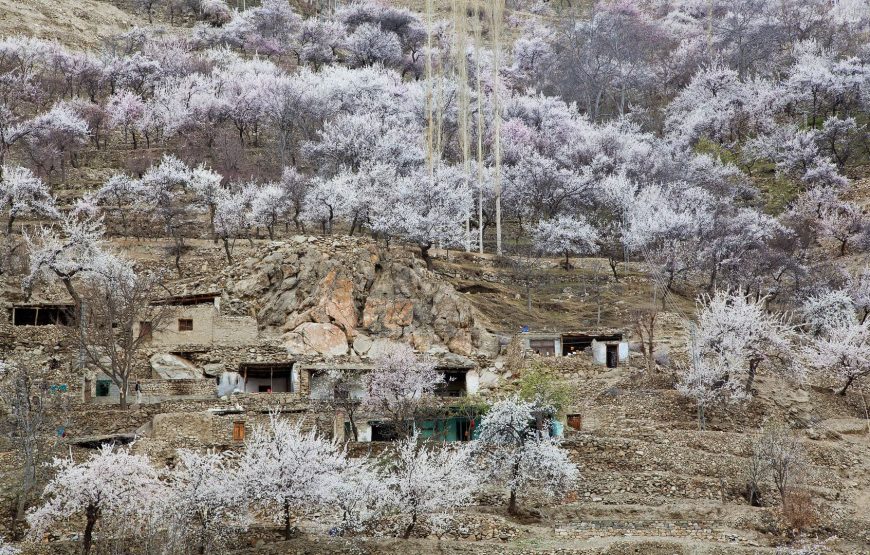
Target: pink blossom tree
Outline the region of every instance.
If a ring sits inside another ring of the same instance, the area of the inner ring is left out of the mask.
[[[77,149],[86,142],[89,131],[88,125],[68,104],[58,103],[49,111],[34,118],[30,123],[33,130],[27,137],[28,153],[36,165],[48,173],[54,170],[56,162],[60,164],[62,181],[66,178],[65,170],[67,157],[73,157]]]
[[[134,150],[138,148],[137,131],[144,116],[145,110],[145,104],[140,96],[129,91],[124,90],[120,90],[110,97],[106,105],[106,109],[109,116],[109,121],[113,128],[122,128],[125,142],[129,136],[132,142],[132,147]]]

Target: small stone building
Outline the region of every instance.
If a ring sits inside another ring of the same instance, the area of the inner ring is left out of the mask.
[[[520,334],[523,347],[527,350],[543,356],[576,356],[588,351],[596,364],[612,368],[629,359],[629,345],[625,338],[625,334],[618,331],[606,331],[604,332],[528,332]]]

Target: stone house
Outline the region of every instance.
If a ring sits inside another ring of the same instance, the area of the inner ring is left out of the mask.
[[[629,344],[622,331],[608,331],[598,332],[525,332],[519,335],[525,350],[544,356],[552,356],[556,357],[580,355],[588,350],[595,364],[613,368],[629,359]]]

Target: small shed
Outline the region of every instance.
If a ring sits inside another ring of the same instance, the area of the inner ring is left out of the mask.
[[[543,356],[575,356],[589,350],[595,363],[609,367],[616,367],[621,362],[628,360],[629,354],[629,346],[622,332],[606,332],[531,332],[521,333],[524,349]]]

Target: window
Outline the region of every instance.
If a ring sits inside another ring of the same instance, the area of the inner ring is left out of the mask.
[[[153,330],[151,321],[140,321],[139,325],[140,325],[139,337],[144,340],[150,341],[152,338]]]
[[[98,379],[96,382],[95,392],[97,397],[108,397],[110,392],[111,384],[111,380]]]
[[[193,331],[193,319],[178,319],[178,332],[187,331]]]
[[[233,422],[233,441],[244,441],[245,437],[245,422]]]

